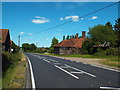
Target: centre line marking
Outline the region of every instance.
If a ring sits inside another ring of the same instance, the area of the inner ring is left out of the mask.
[[[44,59],[44,61],[48,62],[49,63],[51,62],[49,61]]]
[[[53,63],[56,64],[61,64],[59,63]]]
[[[64,66],[59,66],[62,68],[68,68],[70,67]]]
[[[71,76],[77,79],[78,79],[80,78],[72,74],[60,67],[56,65],[54,66],[61,70],[65,72]]]
[[[83,74],[83,72],[71,72],[73,71],[69,72],[72,73]]]
[[[95,77],[97,76],[94,75],[89,73],[82,70],[80,70],[74,67],[70,66],[66,64],[65,65],[73,69],[84,73],[90,76]]]

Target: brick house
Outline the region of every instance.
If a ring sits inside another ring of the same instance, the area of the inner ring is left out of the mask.
[[[7,29],[0,29],[0,39],[1,37],[0,42],[2,44],[1,47],[2,45],[2,50],[5,51],[10,51],[11,43],[12,45],[10,38],[9,30]]]
[[[82,48],[82,45],[85,39],[85,33],[87,32],[83,31],[82,32],[82,37],[80,38],[78,38],[78,34],[77,32],[76,37],[77,38],[73,39],[64,40],[59,43],[55,45],[54,46],[54,53],[57,54],[67,54],[80,53]]]

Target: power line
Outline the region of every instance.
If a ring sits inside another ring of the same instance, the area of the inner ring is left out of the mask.
[[[79,17],[78,19],[80,19],[84,17],[88,16],[92,14],[100,11],[110,7],[116,4],[120,3],[120,2],[115,2],[117,3],[113,3],[109,5],[99,9],[92,12]],[[42,32],[45,31],[46,31],[59,27],[69,23],[73,22],[73,20],[69,20],[71,21],[68,21],[64,23],[58,25],[45,29],[42,30],[38,32],[33,33],[33,34],[37,34]],[[30,36],[30,35],[29,34],[29,36]],[[22,35],[22,37],[23,37],[23,36]]]

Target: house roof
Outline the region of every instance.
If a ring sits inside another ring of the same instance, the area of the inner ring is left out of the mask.
[[[69,47],[82,48],[82,44],[85,39],[86,38],[82,38],[78,39],[72,39],[64,40],[61,42],[53,46],[56,47]]]
[[[3,39],[0,39],[0,43],[4,43],[6,40],[7,36],[9,32],[9,30],[7,29],[0,29],[0,37]]]
[[[110,43],[109,42],[105,42],[102,44],[93,45],[93,47],[109,47],[110,45]]]

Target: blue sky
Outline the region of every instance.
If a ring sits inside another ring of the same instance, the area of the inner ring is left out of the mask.
[[[19,35],[21,35],[21,44],[26,43],[37,43],[38,48],[39,47],[48,47],[51,45],[51,41],[53,37],[55,37],[59,39],[59,43],[62,39],[64,34],[65,35],[74,35],[78,32],[81,37],[81,32],[84,31],[88,32],[89,31],[88,28],[100,24],[104,24],[109,21],[110,22],[111,22],[113,26],[115,23],[115,21],[118,17],[118,6],[116,5],[113,6],[105,9],[99,12],[93,14],[86,17],[84,17],[78,20],[78,17],[89,13],[93,11],[101,8],[110,4],[115,3],[113,2],[3,2],[2,5],[2,28],[11,30],[10,31],[11,39],[17,44],[18,44],[18,40],[16,37]],[[56,25],[58,25],[66,22],[70,20],[73,20],[73,22],[56,28],[46,31],[42,31]]]

